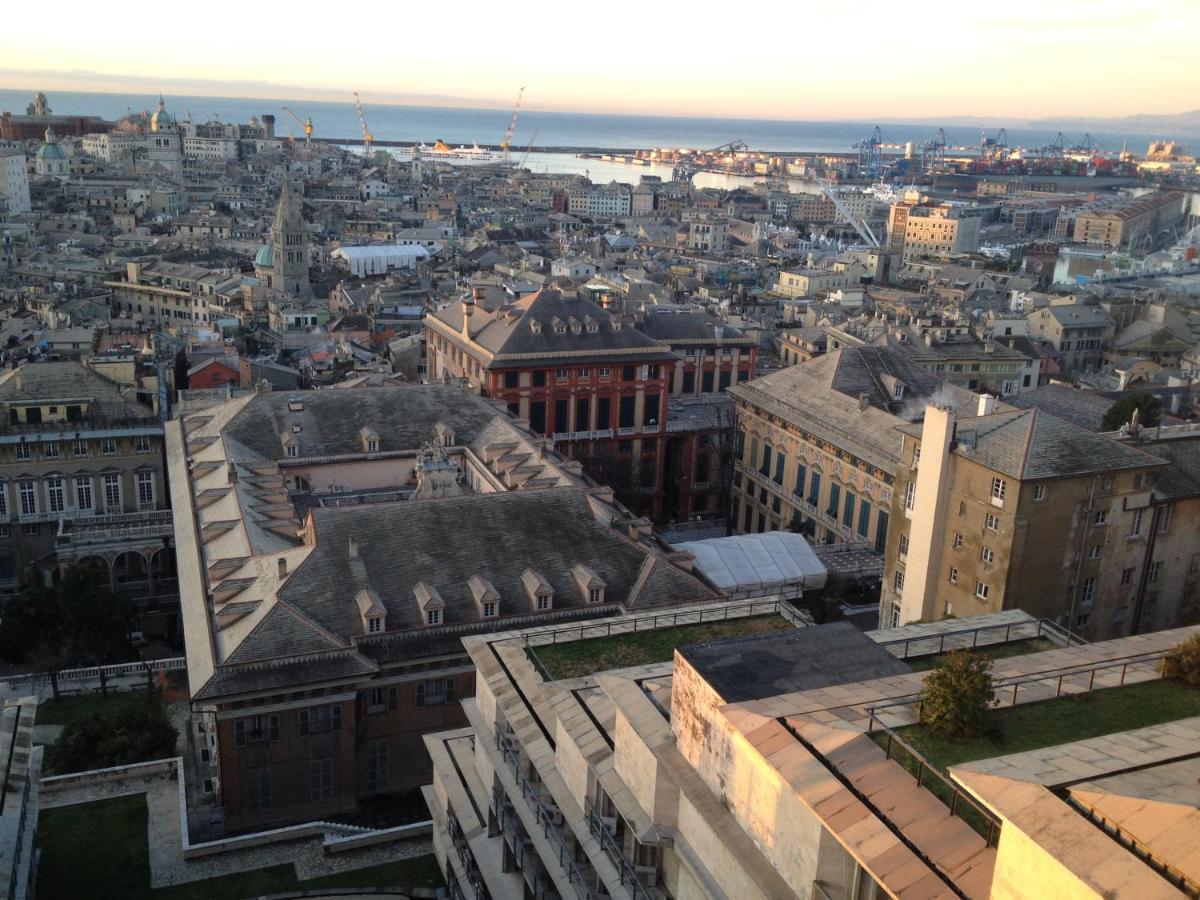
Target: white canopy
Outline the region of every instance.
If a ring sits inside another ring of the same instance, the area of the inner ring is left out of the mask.
[[[417,261],[427,258],[430,254],[426,248],[418,244],[389,244],[387,245],[345,246],[336,249],[330,254],[331,258],[344,261],[353,276],[359,276],[385,273],[389,270],[400,267],[413,268]]]
[[[688,551],[695,556],[695,567],[710,583],[731,596],[750,597],[773,595],[798,596],[802,591],[820,589],[826,584],[827,570],[804,537],[796,533],[777,531],[766,533],[725,537],[677,544],[674,549]]]

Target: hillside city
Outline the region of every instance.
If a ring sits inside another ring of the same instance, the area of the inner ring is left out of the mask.
[[[581,159],[627,179],[539,171],[538,150],[511,145],[520,105],[496,147],[375,141],[361,102],[362,138],[330,139],[299,107],[235,122],[193,119],[181,96],[110,122],[31,91],[29,107],[0,114],[0,753],[0,878],[6,898],[442,897],[463,900],[770,898],[1200,897],[1200,161],[1179,141],[1105,149],[1089,135],[1024,148],[994,128],[971,144],[891,142],[880,127],[840,152],[762,151],[735,140],[714,148],[581,149]]]

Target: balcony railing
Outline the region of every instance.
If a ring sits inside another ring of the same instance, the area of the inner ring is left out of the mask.
[[[542,790],[531,782],[521,765],[514,737],[498,728],[495,734],[496,746],[510,770],[524,799],[532,812],[545,837],[555,849],[560,867],[567,873],[568,879],[580,900],[602,900],[610,895],[592,887],[591,882],[574,858],[574,854],[561,833],[562,814],[556,807],[552,809],[542,797]]]
[[[651,896],[642,882],[635,866],[625,855],[624,850],[605,817],[601,816],[590,796],[586,801],[586,811],[589,829],[593,836],[597,838],[603,851],[615,867],[619,870],[621,884],[628,889],[635,900],[652,900]]]

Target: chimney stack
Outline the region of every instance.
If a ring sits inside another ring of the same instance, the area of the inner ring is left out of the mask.
[[[860,412],[866,409],[870,404],[870,394],[866,392],[861,392],[858,397],[858,408]]]
[[[288,566],[287,559],[281,556],[277,561],[277,568],[278,576],[281,580],[286,577],[288,573]]]
[[[977,416],[986,416],[994,413],[996,405],[996,398],[988,394],[983,394],[978,397],[977,406]]]
[[[354,536],[349,538],[348,554],[350,559],[354,559],[358,558],[359,552],[359,545],[357,540]]]

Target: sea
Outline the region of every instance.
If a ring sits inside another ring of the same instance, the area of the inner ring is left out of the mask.
[[[669,166],[644,167],[580,158],[571,150],[667,148],[705,149],[740,140],[756,151],[851,152],[853,144],[869,136],[876,125],[865,121],[795,121],[755,119],[548,112],[528,109],[521,111],[511,150],[518,157],[538,134],[527,164],[533,171],[587,173],[594,181],[635,180],[642,174],[670,175]],[[345,102],[190,96],[165,96],[166,109],[178,118],[245,122],[252,116],[275,114],[277,135],[303,137],[302,128],[283,111],[285,105],[302,119],[312,117],[316,137],[354,139],[362,133],[353,98],[348,92]],[[453,145],[500,144],[511,117],[511,109],[482,109],[364,103],[364,111],[375,139],[432,143],[439,138]],[[113,121],[129,113],[155,109],[158,95],[52,91],[46,95],[55,114],[96,115]],[[901,146],[910,140],[917,146],[934,137],[937,125],[889,123],[881,125],[885,145]],[[1007,130],[1009,145],[1031,147],[1053,142],[1057,131],[1014,127]],[[1125,140],[1137,152],[1160,135],[1093,133],[1091,137],[1106,149],[1119,150]],[[946,127],[948,146],[976,148],[982,135],[978,127]],[[22,114],[34,91],[0,89],[0,109]],[[745,180],[706,173],[698,177],[698,185],[726,186]],[[1068,144],[1082,140],[1083,134],[1066,133]],[[538,152],[551,148],[565,152]]]

